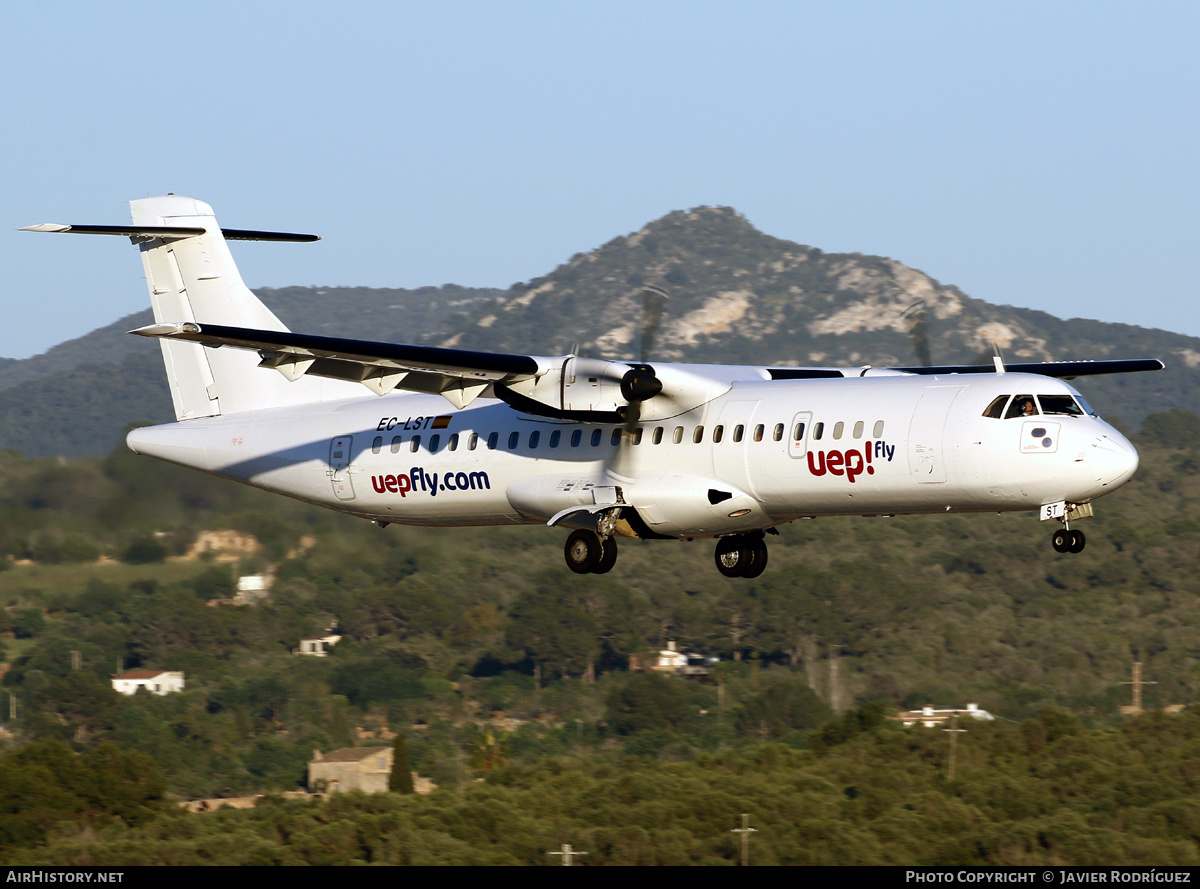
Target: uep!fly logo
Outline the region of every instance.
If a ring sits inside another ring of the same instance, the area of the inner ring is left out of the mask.
[[[456,472],[428,473],[422,467],[413,467],[408,474],[371,475],[372,486],[376,493],[399,493],[402,499],[410,493],[423,492],[435,497],[442,491],[490,490],[490,481],[487,472]]]
[[[883,441],[866,442],[862,450],[856,449],[820,451],[810,450],[807,454],[808,467],[812,475],[820,477],[827,474],[846,477],[850,483],[854,483],[859,475],[864,474],[873,475],[875,471],[874,463],[882,461],[891,462],[895,452],[895,446],[889,446]]]

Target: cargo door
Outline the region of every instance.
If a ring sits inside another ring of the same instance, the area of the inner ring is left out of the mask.
[[[929,387],[923,394],[910,423],[908,439],[908,452],[911,477],[919,484],[943,484],[947,478],[946,454],[944,440],[947,419],[952,403],[964,387]]]

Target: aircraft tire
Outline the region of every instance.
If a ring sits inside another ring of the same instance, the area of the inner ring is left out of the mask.
[[[1071,553],[1079,553],[1083,551],[1086,545],[1086,538],[1082,531],[1075,530],[1071,532],[1071,539],[1068,548]]]
[[[754,578],[760,576],[765,569],[768,559],[768,548],[763,540],[750,540],[745,551],[749,555],[744,571],[741,576],[745,578]]]
[[[743,576],[749,561],[749,552],[746,541],[739,537],[725,537],[718,540],[714,556],[717,569],[723,576],[732,578]]]
[[[1055,551],[1059,553],[1066,553],[1070,548],[1073,541],[1073,533],[1061,528],[1052,535],[1052,546]]]
[[[580,529],[575,531],[568,537],[564,550],[564,554],[567,565],[572,571],[578,574],[585,574],[593,572],[602,555],[602,546],[598,536],[594,531]]]
[[[591,573],[600,574],[604,574],[609,572],[615,565],[617,560],[618,552],[616,541],[612,537],[608,537],[603,541],[600,555]]]

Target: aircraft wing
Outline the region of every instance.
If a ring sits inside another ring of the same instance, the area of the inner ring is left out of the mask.
[[[1159,359],[1131,359],[1076,361],[1060,361],[1012,364],[1005,365],[1004,370],[1008,372],[1037,374],[1067,379],[1083,376],[1162,370],[1166,366]],[[892,369],[905,373],[928,375],[995,373],[999,369],[993,365],[957,365],[945,366],[898,367]]]
[[[259,366],[276,369],[291,381],[305,374],[359,382],[381,396],[397,388],[445,396],[455,407],[463,408],[496,382],[511,383],[531,379],[541,373],[538,359],[528,356],[379,342],[189,322],[153,324],[129,332],[143,336],[196,343],[213,348],[226,347],[258,351],[262,357]]]

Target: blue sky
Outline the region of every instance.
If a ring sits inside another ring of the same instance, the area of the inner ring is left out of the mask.
[[[224,225],[318,232],[318,245],[233,245],[248,285],[507,286],[548,272],[561,262],[677,208],[732,205],[767,233],[824,249],[888,255],[988,301],[1200,335],[1200,160],[1200,3],[624,3],[600,3],[405,3],[5,4],[0,14],[0,187],[3,326],[0,356],[26,357],[149,305],[136,252],[125,240],[26,234],[15,229],[36,222],[123,222],[130,198],[175,191],[208,201]]]

